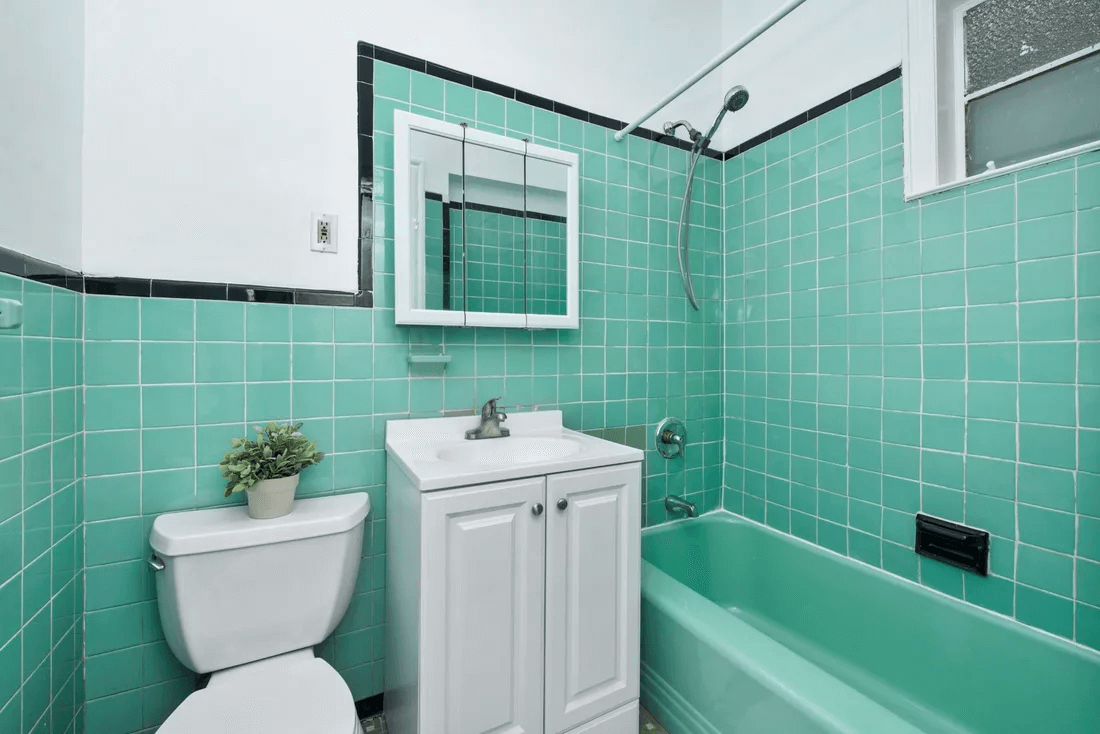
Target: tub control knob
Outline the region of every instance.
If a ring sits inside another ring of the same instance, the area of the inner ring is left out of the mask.
[[[557,508],[563,512],[568,506],[568,499],[563,497],[564,498],[559,499],[557,503]]]
[[[666,459],[672,459],[684,456],[687,434],[686,427],[680,419],[672,417],[667,417],[658,425],[655,436],[655,447],[662,457]]]

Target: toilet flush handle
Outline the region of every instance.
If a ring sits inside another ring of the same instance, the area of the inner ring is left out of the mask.
[[[148,560],[148,564],[153,570],[157,572],[165,570],[165,564],[156,554],[152,554]]]

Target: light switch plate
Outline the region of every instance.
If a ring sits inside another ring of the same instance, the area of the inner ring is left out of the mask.
[[[315,212],[311,214],[311,227],[310,231],[311,243],[311,251],[326,253],[334,253],[338,252],[337,245],[338,216],[334,214],[319,213]]]
[[[10,329],[17,328],[22,324],[23,318],[23,304],[19,301],[8,299],[0,299],[0,329]]]

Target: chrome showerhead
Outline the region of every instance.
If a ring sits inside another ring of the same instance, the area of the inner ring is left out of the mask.
[[[743,108],[747,103],[749,98],[749,94],[747,90],[744,86],[736,86],[727,92],[724,102],[726,111],[735,112]]]
[[[708,146],[727,112],[736,112],[743,108],[748,102],[749,94],[746,88],[742,86],[736,86],[728,91],[724,99],[724,103],[708,132],[704,134],[694,129],[688,121],[684,120],[664,123],[663,130],[666,135],[674,135],[679,126],[684,128],[695,148],[702,149]]]

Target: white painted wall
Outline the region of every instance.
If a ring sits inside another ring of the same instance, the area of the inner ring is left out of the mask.
[[[184,3],[95,0],[87,5],[85,144],[84,149],[84,270],[90,274],[354,290],[356,282],[357,188],[355,42],[371,42],[603,114],[627,120],[647,107],[718,51],[723,31],[719,21],[722,0],[694,0],[677,5],[661,0],[542,0],[538,2],[425,0],[329,0],[313,3],[296,0],[190,0]],[[680,115],[703,120],[721,98],[720,78],[715,74],[650,124]],[[310,211],[338,213],[340,254],[327,256],[308,251]]]
[[[45,2],[10,0],[0,3],[0,246],[75,270],[81,267],[81,150],[84,62],[84,23],[83,0],[52,0]]]
[[[857,85],[898,66],[901,62],[903,50],[906,0],[809,0],[720,67],[723,90],[741,83],[750,90],[750,102],[742,111],[726,118],[718,137],[719,147],[729,149]],[[783,4],[783,0],[722,0],[722,47],[730,46]]]

